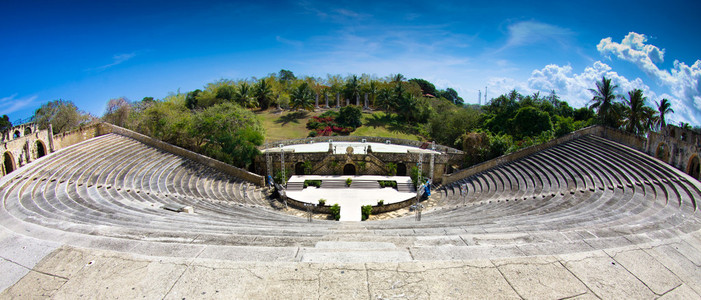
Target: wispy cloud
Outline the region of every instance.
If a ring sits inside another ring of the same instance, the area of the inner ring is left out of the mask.
[[[38,96],[33,96],[22,98],[17,98],[17,93],[7,97],[0,98],[0,115],[9,114],[20,110],[33,104],[37,97]]]
[[[503,50],[508,48],[540,43],[546,41],[554,41],[562,44],[575,33],[569,29],[535,21],[522,21],[508,26],[508,38],[506,44],[499,50]]]
[[[113,55],[111,63],[94,68],[89,69],[86,71],[103,71],[110,68],[121,64],[135,57],[139,53],[135,52],[130,52],[132,53],[127,53],[117,54]]]
[[[276,36],[276,41],[280,42],[280,43],[296,47],[301,47],[305,44],[304,43],[300,41],[287,39],[280,36]]]

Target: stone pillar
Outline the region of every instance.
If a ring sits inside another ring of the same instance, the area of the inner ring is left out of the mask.
[[[347,98],[346,101],[346,106],[349,106],[350,104],[350,98]]]
[[[360,105],[359,101],[360,99],[359,95],[360,94],[356,95],[356,106],[359,106]]]
[[[32,161],[31,150],[30,142],[28,138],[25,142],[26,146],[25,144],[26,162],[28,163]]]
[[[50,123],[49,125],[47,134],[48,136],[49,150],[50,152],[54,152],[55,151],[53,135],[52,125]]]
[[[367,108],[365,109],[369,108],[368,101],[368,95],[366,92],[364,95],[364,108]]]
[[[324,92],[325,102],[325,107],[328,108],[329,108],[328,96],[327,92]]]
[[[319,95],[317,92],[315,95],[315,108],[318,109],[319,107]]]
[[[340,93],[336,93],[336,108],[339,108],[340,106]]]

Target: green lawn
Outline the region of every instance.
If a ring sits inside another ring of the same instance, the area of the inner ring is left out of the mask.
[[[269,142],[279,140],[304,138],[308,136],[309,130],[305,128],[307,121],[313,116],[318,116],[322,112],[313,112],[297,111],[299,112],[286,111],[278,112],[274,109],[270,109],[265,111],[253,111],[260,119],[266,131],[265,139]],[[378,111],[370,113],[363,112],[363,126],[359,127],[350,135],[355,136],[372,136],[397,138],[422,141],[421,137],[411,133],[404,124],[400,124],[393,122],[383,111]]]
[[[307,120],[308,120],[313,116],[318,116],[321,112],[312,112],[300,111],[296,112],[288,111],[283,111],[277,114],[275,109],[270,109],[265,111],[255,111],[255,113],[260,119],[266,131],[265,138],[266,141],[274,141],[279,140],[304,138],[308,136],[309,131],[306,127]]]
[[[422,141],[421,137],[411,133],[403,126],[397,126],[397,124],[393,124],[388,118],[386,113],[381,111],[377,111],[370,113],[363,112],[363,125],[350,134],[353,136],[372,136],[394,138]]]

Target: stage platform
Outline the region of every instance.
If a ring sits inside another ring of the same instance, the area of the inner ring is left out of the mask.
[[[367,175],[361,176],[339,175],[326,176],[322,175],[306,175],[304,176],[294,175],[288,181],[287,197],[302,202],[317,204],[321,198],[326,199],[326,205],[331,205],[338,203],[341,207],[341,216],[340,221],[361,221],[361,206],[368,205],[376,206],[379,200],[383,200],[384,204],[387,205],[408,200],[416,197],[416,192],[412,189],[401,187],[407,187],[412,185],[411,178],[407,176],[385,176]],[[322,180],[322,188],[310,187],[299,189],[298,188],[303,186],[305,180]],[[396,181],[400,190],[390,187],[380,188],[378,181]],[[352,183],[350,187],[345,187],[346,178],[352,178]],[[375,188],[373,183],[377,183]],[[292,189],[288,187],[296,187]]]

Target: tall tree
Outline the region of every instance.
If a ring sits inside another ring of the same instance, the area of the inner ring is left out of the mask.
[[[377,96],[379,91],[379,85],[377,80],[371,80],[367,86],[367,91],[369,95],[370,99],[370,105],[374,106],[376,101]]]
[[[122,127],[126,127],[129,117],[131,106],[128,100],[123,97],[120,98],[112,99],[108,101],[105,113],[103,116],[103,120],[109,123]]]
[[[41,129],[48,129],[48,125],[52,123],[53,130],[53,134],[57,134],[61,132],[67,131],[77,127],[82,124],[91,121],[91,116],[78,110],[77,106],[71,101],[61,100],[59,99],[46,103],[36,110],[33,120],[38,123]]]
[[[359,97],[361,92],[361,88],[360,81],[357,75],[353,75],[349,77],[348,78],[344,88],[344,92],[347,98],[351,100],[351,102],[355,104],[355,100]]]
[[[614,103],[617,97],[615,91],[619,86],[611,83],[611,80],[603,76],[601,81],[596,83],[596,89],[589,89],[594,95],[591,102],[590,108],[597,109],[600,124],[601,124],[613,127],[618,127],[618,119],[614,110]]]
[[[250,84],[246,82],[242,82],[235,91],[233,95],[233,100],[243,107],[252,108],[258,106],[258,102],[254,96],[253,91]]]
[[[664,131],[666,127],[666,121],[665,116],[671,113],[674,113],[674,111],[671,107],[671,103],[668,99],[664,98],[657,104],[657,106],[659,117],[659,123],[662,130]]]
[[[271,106],[275,100],[275,96],[272,89],[271,85],[267,83],[266,79],[264,78],[259,80],[254,89],[254,95],[259,104],[261,109],[264,110]]]
[[[646,126],[650,125],[649,120],[654,116],[649,116],[647,111],[645,109],[645,103],[646,97],[644,97],[641,89],[635,89],[628,92],[628,97],[623,99],[627,106],[624,111],[624,116],[623,125],[626,132],[638,135],[643,135],[649,130]]]
[[[291,99],[291,108],[296,109],[294,110],[301,109],[310,111],[314,111],[314,95],[313,91],[309,86],[307,82],[304,82],[297,87],[297,88],[293,90],[292,94],[290,95]]]

